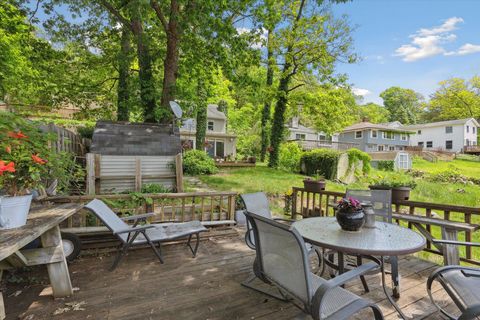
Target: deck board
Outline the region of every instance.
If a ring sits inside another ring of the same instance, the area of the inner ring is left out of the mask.
[[[46,319],[120,319],[262,319],[266,320],[293,319],[301,311],[289,303],[281,302],[241,286],[240,282],[248,277],[254,257],[254,252],[247,248],[241,234],[233,237],[211,237],[202,242],[196,259],[192,258],[189,251],[184,244],[169,245],[164,247],[165,264],[161,265],[149,249],[132,250],[115,272],[107,271],[114,256],[85,256],[69,265],[73,286],[79,289],[72,297],[54,300],[48,293],[50,289],[44,285],[37,285],[22,289],[19,285],[8,285],[6,295],[7,319],[23,319],[27,320]],[[399,303],[406,313],[420,319],[438,319],[439,315],[428,299],[425,287],[426,277],[437,266],[433,263],[410,256],[400,258],[401,290],[402,296]],[[366,276],[371,292],[364,294],[360,281],[349,283],[346,288],[379,304],[388,320],[399,318],[384,296],[378,275]],[[85,310],[75,311],[70,310],[54,317],[54,313],[72,302],[82,303]],[[36,277],[46,277],[46,271],[37,267],[34,271]],[[367,319],[371,314],[367,311],[356,316],[355,319]],[[23,292],[15,297],[12,293],[19,289]],[[448,299],[444,297],[446,305]]]

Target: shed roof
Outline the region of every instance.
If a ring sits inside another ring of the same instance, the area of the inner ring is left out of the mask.
[[[405,153],[407,152],[399,151],[382,151],[378,152],[372,152],[368,154],[371,156],[371,161],[394,160],[395,160],[399,152],[400,153]]]

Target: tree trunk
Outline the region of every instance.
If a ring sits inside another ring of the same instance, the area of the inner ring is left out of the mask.
[[[156,101],[155,96],[155,90],[152,67],[152,58],[149,51],[148,42],[144,33],[139,10],[137,7],[136,11],[136,15],[132,20],[132,28],[136,38],[138,59],[139,63],[139,71],[140,93],[141,103],[144,113],[144,122],[155,122]]]
[[[127,28],[123,27],[121,37],[121,49],[118,58],[119,79],[117,91],[117,121],[129,121],[129,81],[130,57],[131,46],[130,45],[130,32]]]
[[[170,18],[168,24],[168,28],[166,32],[167,37],[166,54],[164,62],[164,74],[162,91],[161,104],[162,111],[161,116],[161,122],[169,122],[171,115],[169,104],[169,101],[173,101],[175,99],[176,89],[176,83],[178,72],[179,55],[178,44],[180,40],[179,27],[178,23],[179,5],[176,0],[171,0]]]
[[[272,149],[270,155],[268,166],[271,167],[278,167],[279,149],[281,141],[282,143],[284,129],[285,117],[285,113],[287,105],[288,97],[288,92],[291,76],[291,74],[286,74],[284,70],[289,70],[289,66],[286,64],[279,83],[277,100],[275,108],[270,140]]]
[[[198,79],[197,88],[197,104],[196,127],[196,150],[204,150],[205,139],[206,135],[207,117],[207,96],[203,80]]]
[[[264,104],[262,112],[261,125],[261,162],[264,162],[265,160],[266,151],[268,146],[268,140],[267,125],[270,118],[270,113],[271,101],[267,100]],[[274,61],[272,61],[273,57],[272,38],[272,30],[268,30],[267,43],[267,75],[266,84],[267,90],[272,86],[273,82],[273,65]]]

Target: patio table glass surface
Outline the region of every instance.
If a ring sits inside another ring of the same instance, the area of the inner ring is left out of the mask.
[[[363,228],[356,232],[346,231],[342,230],[338,224],[335,217],[316,217],[314,218],[307,218],[296,222],[292,225],[308,242],[325,248],[337,250],[343,253],[350,254],[358,254],[384,256],[393,256],[409,254],[422,250],[426,242],[425,238],[416,232],[398,225],[394,224],[376,221],[375,228]]]

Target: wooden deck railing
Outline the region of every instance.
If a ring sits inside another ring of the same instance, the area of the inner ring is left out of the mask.
[[[195,220],[201,221],[207,225],[231,224],[234,220],[235,200],[237,193],[233,192],[205,192],[201,193],[175,193],[153,194],[121,194],[89,196],[63,196],[46,198],[44,201],[58,203],[73,202],[86,203],[95,198],[103,200],[116,212],[122,215],[131,215],[149,212],[155,213],[155,216],[150,219],[150,222],[179,222]],[[68,219],[63,226],[74,232],[85,233],[98,231],[101,221],[88,211],[84,210]]]
[[[451,262],[452,257],[447,257],[457,247],[449,246],[433,245],[432,240],[436,238],[441,238],[452,240],[461,232],[460,240],[468,242],[476,242],[480,241],[479,222],[480,224],[480,208],[413,201],[400,201],[392,204],[393,208],[395,221],[412,229],[414,228],[421,233],[427,238],[427,247],[423,250],[442,255]],[[318,193],[314,192],[309,192],[302,188],[294,187],[292,197],[292,218],[296,219],[299,215],[303,218],[317,216],[334,216],[334,211],[331,204],[342,198],[346,194],[342,192],[324,191]],[[480,249],[469,246],[461,247],[457,258],[453,257],[453,260],[457,259],[473,264],[480,265]]]

